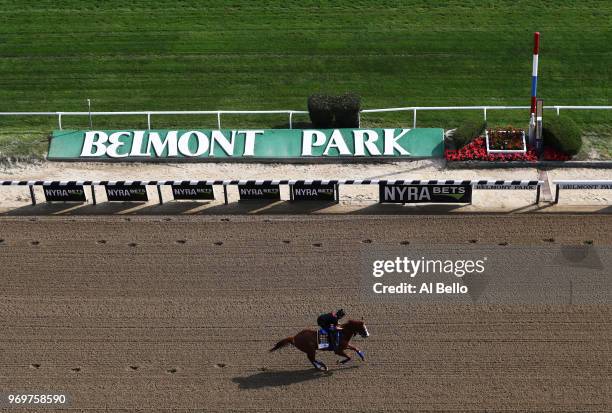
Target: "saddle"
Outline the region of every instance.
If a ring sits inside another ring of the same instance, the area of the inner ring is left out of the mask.
[[[318,350],[325,350],[330,351],[334,350],[332,344],[329,340],[328,334],[324,329],[319,329],[317,334],[318,340]],[[335,336],[335,343],[340,343],[340,337],[341,331],[342,330],[338,329],[334,332]]]

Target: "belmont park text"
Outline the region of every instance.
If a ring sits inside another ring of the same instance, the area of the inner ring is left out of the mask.
[[[49,157],[69,159],[87,158],[93,160],[102,158],[111,159],[129,158],[134,159],[195,158],[289,158],[312,157],[426,157],[441,156],[443,149],[443,130],[434,128],[406,129],[390,129],[340,129],[306,130],[273,129],[265,130],[144,130],[120,131],[55,131],[51,139]]]
[[[127,132],[116,132],[109,135],[104,132],[94,131],[86,132],[84,145],[80,156],[95,157],[106,155],[114,158],[127,156],[136,157],[147,157],[153,153],[157,156],[161,156],[167,149],[167,156],[171,157],[181,155],[188,157],[198,157],[203,155],[214,156],[221,151],[230,156],[254,156],[258,137],[265,135],[265,130],[231,130],[229,136],[218,130],[213,130],[208,134],[202,131],[188,131],[179,135],[178,131],[168,131],[163,138],[156,132],[139,131]],[[382,154],[375,143],[381,138],[376,130],[352,130],[354,150],[349,149],[347,142],[339,129],[334,129],[328,138],[324,132],[316,130],[303,130],[302,135],[301,156],[312,156],[314,147],[324,147],[323,155],[329,155],[331,149],[337,149],[340,155],[364,156],[368,155],[387,155],[391,156],[397,153],[404,155],[411,155],[408,151],[398,144],[398,140],[408,133],[410,129],[403,129],[399,134],[395,134],[395,129],[384,129],[384,148]],[[240,153],[236,154],[236,138],[240,135],[244,136],[244,145]],[[120,152],[119,148],[130,143],[121,139],[125,137],[132,137],[130,152]]]

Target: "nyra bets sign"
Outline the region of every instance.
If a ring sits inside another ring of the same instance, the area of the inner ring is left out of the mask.
[[[278,159],[339,158],[418,158],[441,157],[443,153],[443,129],[431,128],[413,129],[337,129],[315,130],[283,129],[259,130],[132,130],[110,131],[54,131],[49,147],[48,160],[110,160],[175,161],[179,160]]]

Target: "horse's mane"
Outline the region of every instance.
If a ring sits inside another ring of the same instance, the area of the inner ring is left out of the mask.
[[[364,322],[360,320],[355,320],[349,319],[346,323],[342,324],[341,325],[342,328],[345,328],[350,325],[360,326],[364,324]]]

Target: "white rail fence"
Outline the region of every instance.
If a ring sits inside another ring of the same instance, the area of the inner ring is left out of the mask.
[[[118,112],[114,111],[96,112],[83,111],[79,112],[0,112],[0,116],[12,117],[49,116],[57,117],[58,127],[62,131],[62,118],[68,116],[88,116],[90,120],[95,116],[146,116],[148,129],[152,129],[152,116],[175,115],[217,115],[217,128],[221,130],[221,115],[263,115],[284,114],[288,116],[288,123],[290,130],[293,126],[293,116],[297,114],[308,114],[308,111],[290,110],[214,110],[212,111],[132,111]],[[365,109],[360,111],[360,124],[361,122],[361,114],[393,112],[412,112],[413,122],[413,129],[417,124],[417,112],[422,111],[482,111],[485,122],[488,111],[505,110],[529,110],[530,106],[445,106],[437,107],[419,106],[417,107],[402,107],[378,109]],[[547,110],[555,110],[558,116],[561,110],[612,110],[612,106],[571,106],[556,105],[543,107]]]
[[[339,203],[339,185],[393,185],[420,186],[424,187],[432,185],[453,186],[469,186],[473,189],[480,190],[536,190],[535,205],[539,204],[541,188],[545,181],[535,180],[437,180],[392,180],[370,179],[292,180],[288,179],[272,180],[235,180],[231,179],[217,180],[190,180],[128,180],[113,181],[101,180],[63,181],[39,180],[32,180],[10,181],[0,180],[0,187],[21,186],[28,186],[29,188],[32,205],[36,205],[35,186],[56,190],[64,188],[77,188],[83,194],[81,200],[76,202],[85,203],[86,199],[83,190],[83,186],[89,186],[93,205],[97,204],[95,186],[118,186],[122,187],[139,186],[156,186],[160,205],[164,202],[160,186],[178,185],[195,187],[199,185],[222,186],[224,195],[224,203],[228,205],[228,186],[272,186],[289,185],[291,190],[292,185],[303,185],[315,187],[323,185],[331,185],[335,186],[334,201]],[[439,201],[436,203],[448,203]],[[290,201],[294,200],[292,195]]]
[[[555,197],[554,202],[555,204],[559,203],[559,197],[561,189],[568,190],[594,190],[592,189],[601,190],[612,190],[612,180],[556,180],[552,182],[556,185]]]

